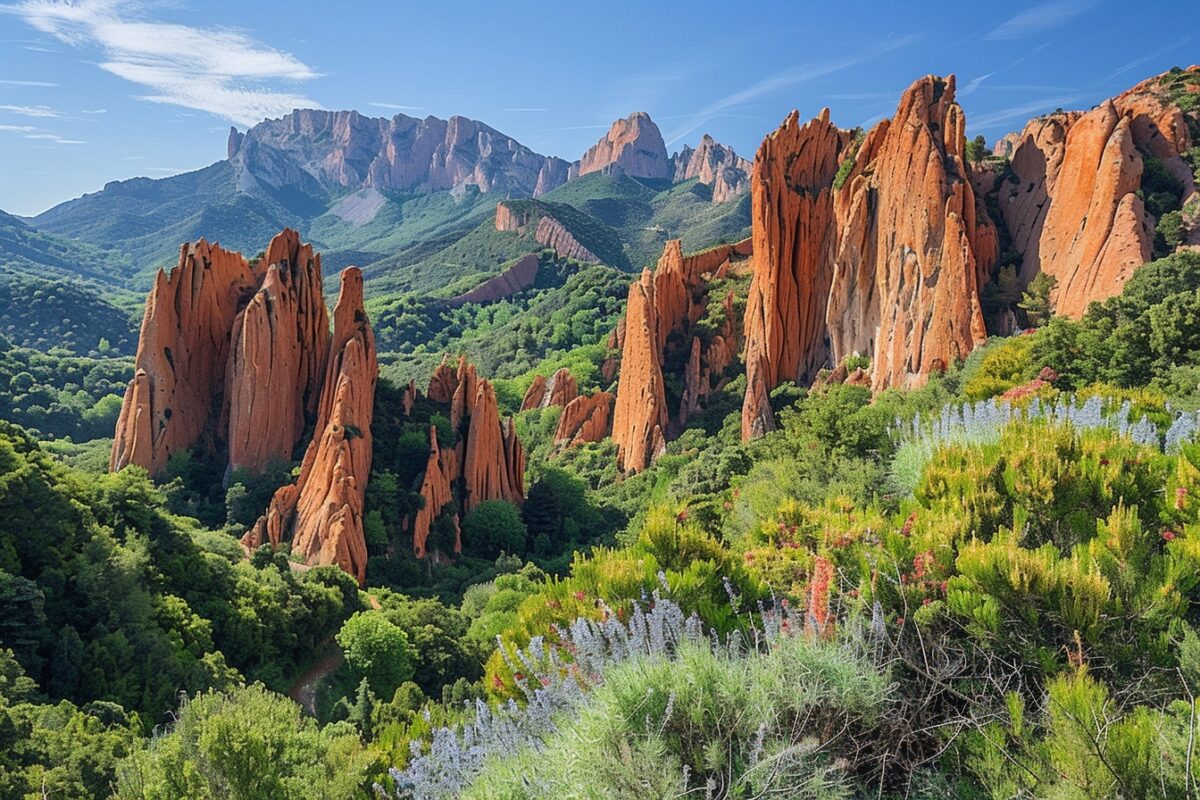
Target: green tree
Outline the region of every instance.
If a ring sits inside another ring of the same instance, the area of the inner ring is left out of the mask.
[[[462,523],[464,549],[473,554],[483,557],[495,557],[502,552],[513,553],[523,553],[525,549],[527,530],[516,507],[506,501],[494,500],[481,503],[466,514]]]
[[[404,630],[389,620],[383,612],[371,610],[354,614],[343,625],[335,639],[342,649],[348,665],[359,675],[365,678],[378,696],[390,697],[398,686],[414,675],[414,653]]]
[[[333,799],[365,797],[374,764],[361,746],[357,731],[347,723],[320,728],[315,721],[302,715],[299,705],[256,684],[227,693],[206,692],[184,701],[169,732],[147,741],[144,746],[119,765],[115,796],[119,800],[174,800],[185,797],[200,800],[287,800],[316,797]]]
[[[1025,314],[1029,327],[1040,327],[1046,324],[1053,315],[1054,310],[1051,296],[1057,285],[1057,279],[1047,273],[1039,272],[1027,287],[1018,306]]]

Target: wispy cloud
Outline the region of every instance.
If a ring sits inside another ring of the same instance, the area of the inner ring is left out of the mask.
[[[51,82],[23,80],[0,79],[0,86],[13,87],[38,87],[43,88],[58,87],[59,84]]]
[[[982,85],[984,81],[996,74],[995,71],[974,78],[957,91],[957,96],[961,97],[969,95],[973,93]]]
[[[199,110],[248,126],[299,107],[320,107],[314,100],[277,85],[298,83],[318,77],[317,73],[292,54],[275,49],[237,31],[201,28],[149,19],[142,14],[142,3],[113,0],[22,0],[12,5],[0,6],[0,11],[20,16],[28,25],[73,47],[99,49],[103,56],[98,66],[112,74],[150,90],[138,99]]]
[[[369,102],[370,106],[387,110],[402,111],[421,111],[426,110],[426,107],[399,104],[384,102]]]
[[[1166,54],[1188,42],[1193,37],[1189,36],[1185,36],[1150,53],[1129,62],[1121,66],[1106,76],[1105,81],[1110,80],[1130,71]]]
[[[1052,0],[1029,9],[1006,20],[985,36],[986,40],[1009,40],[1018,39],[1044,32],[1063,25],[1098,4],[1098,0]]]
[[[98,108],[96,109],[85,109],[81,110],[81,113],[89,115],[96,115],[105,114],[109,111],[105,108]]]
[[[41,105],[36,106],[16,105],[6,105],[0,105],[0,111],[7,112],[23,116],[34,118],[57,118],[62,116],[61,112],[47,106]]]
[[[872,47],[865,48],[856,55],[851,57],[801,65],[794,68],[782,71],[763,79],[743,89],[716,100],[695,113],[689,122],[672,133],[666,143],[669,147],[704,125],[723,112],[774,92],[834,73],[877,57],[889,51],[910,45],[919,40],[917,35],[906,35],[882,42]]]
[[[0,132],[16,134],[27,140],[45,141],[61,145],[72,145],[87,144],[84,141],[66,138],[54,133],[33,126],[0,124]]]
[[[971,129],[986,128],[1017,118],[1024,119],[1033,114],[1045,113],[1056,108],[1067,107],[1080,101],[1080,97],[1076,95],[1070,96],[1048,97],[1017,106],[1001,109],[971,117],[968,121]]]

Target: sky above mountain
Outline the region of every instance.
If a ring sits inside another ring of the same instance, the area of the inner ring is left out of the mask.
[[[0,0],[0,209],[27,216],[115,180],[139,176],[160,177],[201,167],[223,158],[230,124],[241,128],[299,107],[349,109],[376,116],[468,116],[485,122],[541,153],[576,159],[615,119],[643,109],[657,121],[672,152],[707,132],[751,159],[761,139],[794,108],[809,117],[827,105],[840,126],[869,125],[894,112],[900,92],[923,73],[956,74],[970,134],[983,133],[989,141],[1054,108],[1086,108],[1152,74],[1200,61],[1200,3],[1177,2],[1135,3],[1124,0],[1061,0],[1007,4],[755,2],[494,2],[418,3],[228,2],[224,0]]]

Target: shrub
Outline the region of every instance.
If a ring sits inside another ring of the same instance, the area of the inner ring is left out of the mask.
[[[464,550],[475,555],[494,558],[503,552],[517,554],[525,553],[527,533],[526,527],[516,507],[504,500],[490,500],[479,504],[465,515],[462,522],[462,529]]]

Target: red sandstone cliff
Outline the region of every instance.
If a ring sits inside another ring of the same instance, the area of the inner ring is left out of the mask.
[[[993,182],[1003,220],[1022,259],[1019,279],[1026,285],[1040,270],[1058,279],[1053,297],[1056,313],[1079,318],[1090,303],[1118,294],[1135,269],[1151,257],[1155,221],[1147,213],[1140,195],[1145,157],[1152,156],[1182,185],[1184,202],[1196,192],[1192,171],[1180,156],[1192,143],[1185,115],[1167,94],[1163,82],[1168,76],[1153,77],[1087,112],[1061,112],[1032,120],[1018,136],[1012,136],[1011,176],[997,176]]]
[[[277,491],[267,511],[243,541],[250,547],[290,540],[292,553],[300,556],[307,565],[335,564],[364,583],[367,557],[363,528],[364,498],[372,460],[371,421],[378,370],[373,334],[363,307],[363,281],[359,268],[351,267],[342,272],[340,293],[334,312],[334,332],[319,403],[316,432],[305,453],[298,481]]]
[[[633,177],[656,179],[671,177],[671,165],[660,130],[645,112],[637,112],[624,119],[615,121],[606,135],[583,155],[579,162],[572,166],[570,178],[601,171],[616,169]]]
[[[733,259],[743,259],[750,253],[750,242],[721,246],[684,257],[679,240],[669,241],[655,271],[644,270],[639,280],[631,284],[621,336],[622,354],[613,420],[613,438],[618,447],[618,466],[625,471],[643,471],[665,448],[666,442],[676,435],[712,388],[711,384],[735,358],[740,346],[740,331],[732,313],[732,297],[726,298],[727,320],[722,330],[706,347],[691,329],[707,311],[707,280],[724,276]],[[685,342],[689,353],[696,352],[684,376],[685,390],[674,415],[669,407],[662,367],[673,332],[680,334],[675,340]]]
[[[797,112],[793,112],[778,130],[767,136],[757,154],[752,185],[752,232],[754,273],[745,315],[746,361],[748,388],[743,409],[743,438],[759,435],[774,427],[768,397],[770,390],[786,380],[809,381],[829,359],[826,314],[838,239],[833,200],[833,180],[851,135],[831,124],[827,108],[815,119],[801,126]]]
[[[161,472],[172,454],[199,444],[212,451],[228,446],[230,469],[243,468],[258,471],[274,460],[290,460],[308,419],[314,414],[329,348],[328,318],[321,288],[320,257],[293,230],[286,230],[273,238],[263,258],[251,266],[241,255],[201,241],[182,247],[179,265],[168,274],[159,273],[146,305],[133,380],[128,390],[116,430],[110,464],[113,471],[133,463],[153,473]]]
[[[589,396],[579,396],[565,406],[559,419],[554,438],[555,445],[570,447],[586,443],[599,442],[609,434],[609,425],[614,396],[607,392],[597,392]]]
[[[429,457],[419,488],[425,503],[412,519],[414,552],[420,557],[426,556],[426,544],[433,521],[449,506],[454,505],[455,526],[463,514],[482,502],[499,499],[518,504],[524,500],[525,455],[511,419],[501,420],[494,390],[489,380],[477,378],[475,367],[462,358],[456,368],[445,360],[436,368],[430,382],[429,399],[449,406],[449,416],[458,441],[454,448],[439,448],[435,430],[431,428]],[[455,550],[462,549],[459,541]]]
[[[919,386],[929,374],[966,355],[986,337],[979,299],[979,286],[996,255],[996,231],[979,209],[963,159],[964,118],[955,100],[955,79],[926,76],[903,93],[895,118],[879,123],[858,142],[830,124],[827,111],[802,127],[794,113],[759,149],[752,189],[753,206],[754,280],[745,317],[748,386],[743,408],[743,437],[750,438],[774,427],[767,394],[783,381],[812,382],[818,368],[859,352],[872,358],[872,389]]]

